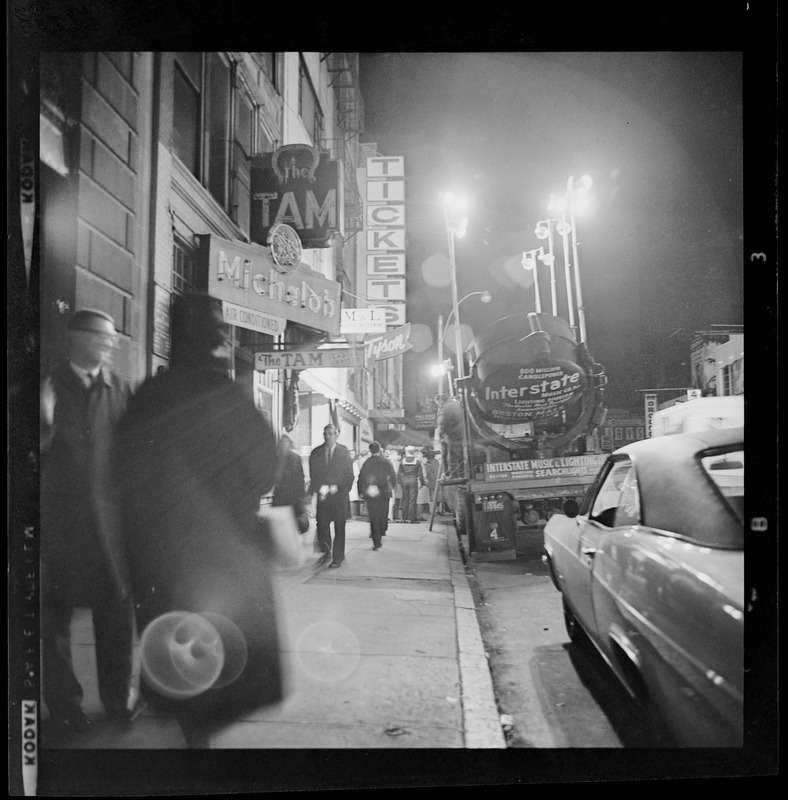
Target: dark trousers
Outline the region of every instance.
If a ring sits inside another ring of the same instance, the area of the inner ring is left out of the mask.
[[[418,478],[404,478],[401,483],[402,489],[402,519],[414,522],[417,520],[417,508],[416,503],[418,491]]]
[[[388,522],[388,509],[390,500],[390,496],[385,493],[373,498],[367,497],[366,502],[370,523],[370,531],[374,546],[380,547],[382,543],[382,536],[386,534]]]
[[[134,634],[134,611],[131,597],[118,601],[104,576],[99,573],[81,575],[77,581],[54,574],[45,567],[42,576],[41,633],[43,684],[43,698],[51,714],[59,714],[80,703],[83,697],[83,689],[73,670],[71,650],[71,626],[74,608],[84,606],[91,607],[95,644],[95,650],[99,695],[105,711],[122,710],[129,703],[131,687]]]
[[[347,496],[329,496],[322,500],[318,498],[316,514],[316,525],[318,541],[324,553],[332,557],[334,562],[340,562],[344,559],[345,551],[345,531],[347,512]],[[330,528],[332,521],[334,525],[334,531],[333,548]]]

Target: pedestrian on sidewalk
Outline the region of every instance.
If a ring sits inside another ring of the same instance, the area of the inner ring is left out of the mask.
[[[426,448],[422,451],[424,458],[423,467],[425,480],[428,493],[428,499],[425,511],[431,515],[433,503],[440,504],[440,490],[437,497],[435,495],[440,465],[436,458],[437,451],[431,448]]]
[[[273,491],[272,506],[292,506],[299,532],[304,535],[309,529],[309,518],[307,508],[308,497],[305,477],[301,458],[295,450],[292,439],[286,434],[282,434],[278,447],[278,456],[279,462]]]
[[[74,671],[71,655],[71,629],[74,607],[89,606],[92,612],[99,696],[109,719],[126,721],[134,712],[136,692],[132,685],[132,666],[134,623],[127,568],[119,527],[117,490],[111,479],[111,455],[118,421],[133,393],[130,383],[113,372],[109,366],[118,337],[113,318],[100,310],[84,309],[73,314],[68,326],[66,359],[47,376],[42,386],[40,404],[41,461],[41,625],[43,696],[56,734],[85,733],[92,725],[82,708],[83,688]]]
[[[417,499],[419,487],[425,483],[421,464],[416,455],[416,447],[408,446],[405,451],[405,455],[400,463],[398,473],[398,481],[402,489],[402,501],[401,505],[403,521],[414,523],[418,522]]]
[[[345,529],[349,503],[349,491],[355,480],[350,452],[346,446],[337,443],[338,431],[334,424],[327,424],[323,431],[324,443],[313,449],[309,459],[310,485],[309,494],[317,496],[316,520],[318,541],[323,553],[319,564],[330,563],[330,567],[337,568],[342,564],[345,556]],[[332,522],[334,526],[334,537],[332,546],[331,526]]]
[[[378,550],[382,545],[382,536],[386,535],[388,523],[388,509],[391,496],[397,481],[397,477],[392,465],[380,452],[380,444],[374,440],[369,446],[370,455],[361,468],[357,484],[359,495],[365,499],[370,522],[370,536],[373,541],[373,549]]]
[[[174,714],[190,747],[207,746],[209,735],[246,713],[283,699],[283,676],[273,579],[258,518],[261,497],[272,489],[277,466],[275,437],[271,427],[242,386],[229,378],[227,328],[214,299],[202,293],[176,297],[171,314],[171,357],[168,371],[144,381],[120,422],[117,461],[123,480],[123,520],[141,636],[141,656],[144,693],[158,709]],[[215,633],[224,647],[217,651]],[[205,669],[218,664],[219,673]],[[176,627],[166,625],[175,618]]]

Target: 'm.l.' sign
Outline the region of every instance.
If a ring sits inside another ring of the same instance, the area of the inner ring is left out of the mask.
[[[386,313],[384,308],[371,307],[371,308],[341,308],[340,333],[345,334],[370,333],[386,333]]]

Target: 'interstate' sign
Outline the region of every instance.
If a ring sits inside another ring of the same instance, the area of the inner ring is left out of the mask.
[[[261,371],[271,369],[302,369],[325,368],[360,367],[364,365],[364,348],[357,348],[291,351],[259,351],[255,353],[255,370]]]

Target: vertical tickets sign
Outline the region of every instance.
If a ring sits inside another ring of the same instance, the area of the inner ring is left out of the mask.
[[[366,296],[378,306],[385,309],[387,327],[398,327],[404,325],[406,320],[405,229],[404,157],[367,157],[365,197],[366,261]]]
[[[644,393],[645,415],[645,421],[646,437],[649,438],[652,436],[652,418],[657,409],[657,395],[654,393]]]

